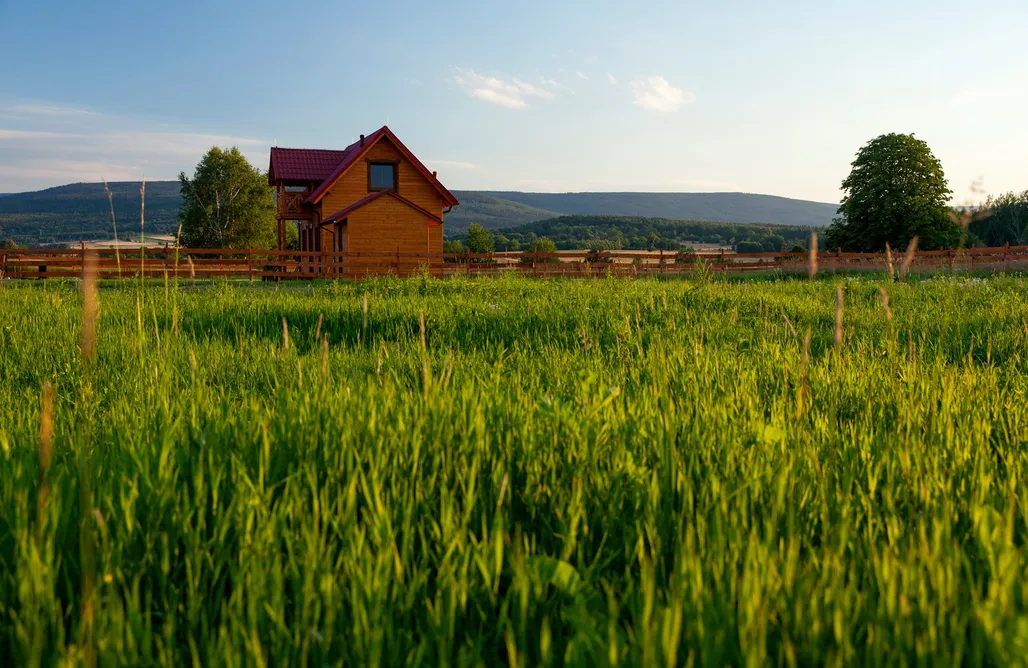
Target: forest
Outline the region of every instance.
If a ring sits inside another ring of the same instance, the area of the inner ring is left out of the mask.
[[[807,248],[812,228],[797,226],[725,223],[657,218],[599,215],[570,215],[492,231],[497,251],[529,248],[537,238],[545,237],[553,241],[558,250],[679,250],[699,244],[731,245],[748,252],[790,250],[795,247]],[[467,243],[466,235],[452,238]]]

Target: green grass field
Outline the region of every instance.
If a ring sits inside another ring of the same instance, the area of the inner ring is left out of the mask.
[[[307,285],[103,285],[94,361],[79,355],[83,300],[77,283],[0,283],[0,654],[9,665],[400,665],[896,665],[1017,664],[1028,654],[1028,296],[1024,278],[934,278],[900,285],[866,277],[729,281],[450,279]],[[53,383],[52,462],[41,474],[41,395],[44,382]],[[844,288],[842,346],[833,344],[838,285]],[[890,296],[891,320],[879,300],[882,286]]]

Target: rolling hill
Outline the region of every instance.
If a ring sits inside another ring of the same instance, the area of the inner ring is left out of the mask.
[[[477,194],[510,201],[564,215],[588,214],[611,215],[720,222],[779,224],[815,227],[829,225],[836,212],[838,205],[766,195],[739,193],[664,193],[630,192],[539,193],[484,191]]]
[[[762,195],[735,193],[535,193],[492,191],[453,191],[461,202],[446,218],[448,234],[462,234],[472,222],[490,229],[514,227],[567,215],[610,215],[735,223],[752,223],[800,226],[822,226],[828,224],[835,213],[836,205]],[[79,183],[33,192],[0,195],[0,238],[10,238],[21,245],[46,245],[112,237],[113,233],[108,200],[101,183]],[[146,232],[151,233],[171,233],[177,229],[177,216],[180,200],[178,183],[174,181],[147,182],[146,195]],[[111,183],[120,236],[125,237],[139,231],[140,182]]]

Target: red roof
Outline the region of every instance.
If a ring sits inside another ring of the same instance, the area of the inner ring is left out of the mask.
[[[315,182],[320,183],[306,200],[306,204],[316,204],[351,166],[381,138],[387,137],[400,151],[425,177],[437,190],[449,206],[457,206],[458,200],[441,183],[436,176],[420,162],[386,125],[342,150],[321,150],[278,148],[271,148],[271,160],[268,174],[269,182],[273,185],[275,181],[294,181]]]
[[[312,204],[316,204],[349,168],[382,137],[387,137],[400,151],[426,178],[437,190],[449,206],[457,206],[458,200],[441,183],[435,175],[425,167],[423,163],[405,146],[387,126],[383,127],[366,137],[363,142],[356,142],[345,149],[343,158],[336,168],[315,190],[305,202]]]
[[[268,175],[269,183],[273,185],[275,180],[292,181],[321,182],[331,175],[337,166],[346,159],[348,150],[329,150],[280,148],[272,147],[271,152],[271,157]]]

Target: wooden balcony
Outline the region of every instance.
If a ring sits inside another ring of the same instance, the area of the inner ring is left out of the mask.
[[[304,200],[309,196],[309,192],[279,192],[278,195],[277,207],[278,217],[283,218],[292,218],[303,217],[310,214],[310,210],[303,207]]]

